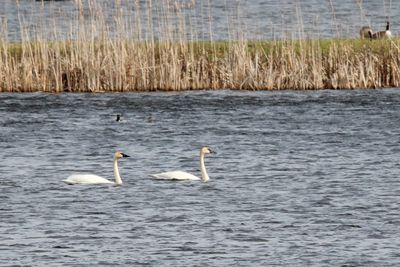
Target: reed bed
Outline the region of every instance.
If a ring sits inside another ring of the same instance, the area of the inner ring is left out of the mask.
[[[345,89],[395,87],[400,87],[400,41],[396,39],[378,41],[360,40],[309,40],[305,39],[295,40],[251,41],[241,37],[226,41],[216,41],[211,39],[204,41],[186,37],[190,23],[179,11],[161,10],[158,15],[163,14],[159,27],[164,30],[163,36],[155,38],[154,32],[147,32],[145,38],[141,27],[146,24],[147,29],[154,27],[149,19],[141,22],[137,15],[134,21],[123,21],[124,16],[116,13],[117,32],[110,33],[106,22],[102,20],[100,11],[96,9],[96,15],[88,22],[83,14],[78,17],[79,28],[70,39],[49,40],[40,36],[24,35],[21,41],[17,43],[8,42],[6,36],[7,30],[4,24],[0,42],[0,92],[119,92],[200,90],[205,89],[270,90],[286,90]],[[155,16],[150,14],[153,9],[149,6],[147,16]],[[136,25],[128,30],[127,24]],[[76,1],[81,9],[83,4]],[[175,16],[171,22],[171,13]]]

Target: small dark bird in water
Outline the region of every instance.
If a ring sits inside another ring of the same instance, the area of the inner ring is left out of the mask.
[[[119,122],[122,120],[122,119],[120,114],[117,114],[116,121]]]
[[[153,123],[155,120],[153,116],[154,115],[150,115],[147,119],[148,124],[149,123]]]

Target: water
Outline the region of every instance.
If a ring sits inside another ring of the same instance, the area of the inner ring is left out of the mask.
[[[399,146],[400,127],[400,90],[393,89],[361,91],[260,92],[211,91],[176,93],[87,94],[0,94],[0,260],[0,266],[20,265],[53,266],[268,266],[395,266],[400,264],[400,215]],[[112,179],[112,155],[118,148],[132,157],[120,160],[120,171],[124,183],[122,187],[104,186],[70,186],[61,182],[70,174],[80,172],[94,173]],[[159,181],[149,178],[148,174],[166,170],[181,169],[198,175],[198,149],[207,144],[219,153],[206,158],[206,165],[211,179],[209,183]],[[123,122],[116,123],[116,113],[123,113]]]
[[[365,25],[369,25],[376,31],[384,30],[388,19],[392,22],[392,33],[398,36],[399,26],[395,19],[400,16],[400,1],[386,0],[332,0],[328,1],[312,0],[293,1],[289,0],[269,0],[237,1],[217,0],[211,1],[179,0],[175,1],[157,0],[153,1],[153,16],[152,27],[148,27],[147,5],[150,1],[124,1],[102,0],[90,1],[84,0],[84,17],[89,21],[94,18],[91,11],[100,6],[102,10],[101,16],[105,18],[111,37],[116,29],[122,26],[115,26],[115,14],[122,12],[128,31],[140,15],[143,39],[148,39],[153,31],[156,38],[161,38],[163,33],[172,29],[181,30],[175,17],[185,17],[187,38],[191,40],[206,39],[229,40],[239,38],[239,35],[249,39],[312,38],[358,38],[360,28]],[[33,38],[37,36],[60,39],[71,38],[78,26],[79,10],[72,0],[42,2],[30,0],[3,0],[0,9],[0,16],[3,22],[3,29],[7,21],[7,36],[9,40],[20,40],[22,23],[24,33],[28,32]],[[178,13],[174,12],[177,6],[183,7]],[[165,20],[167,12],[169,15],[167,24]],[[170,27],[158,27],[165,23]],[[139,15],[134,10],[140,10]],[[115,3],[120,2],[120,6]]]

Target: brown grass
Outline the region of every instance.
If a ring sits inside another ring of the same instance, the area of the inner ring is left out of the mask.
[[[122,16],[117,16],[115,20],[119,27],[116,36],[110,37],[105,23],[98,14],[90,23],[85,22],[83,14],[80,20],[80,31],[74,40],[49,41],[41,37],[27,37],[17,44],[8,42],[5,38],[0,39],[0,92],[80,92],[171,91],[212,89],[269,90],[293,89],[298,90],[400,87],[400,43],[398,39],[376,41],[344,40],[289,40],[254,42],[241,39],[229,41],[198,41],[187,38],[183,32],[187,32],[185,17],[175,9],[175,17],[179,23],[173,30],[165,30],[165,37],[157,40],[150,33],[147,38],[143,38],[140,28],[144,22],[137,20],[134,29],[127,32]],[[171,29],[166,18],[160,27],[166,29]],[[135,38],[128,37],[133,33],[137,34]],[[150,11],[148,16],[154,16]]]

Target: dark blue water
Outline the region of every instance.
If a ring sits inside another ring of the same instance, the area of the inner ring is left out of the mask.
[[[149,39],[153,37],[157,39],[182,38],[182,32],[188,40],[210,39],[217,40],[229,40],[241,38],[251,39],[312,38],[354,38],[359,36],[359,31],[362,26],[369,25],[376,31],[384,30],[388,19],[392,22],[392,34],[397,35],[400,28],[399,24],[396,20],[400,14],[400,1],[388,0],[331,0],[327,1],[313,0],[268,0],[236,1],[218,0],[213,1],[183,0],[170,1],[165,0],[141,1],[91,0],[40,1],[26,0],[2,0],[0,8],[0,17],[2,21],[1,32],[11,40],[42,38],[57,39],[67,39],[76,38],[83,25],[78,22],[81,13],[88,26],[86,33],[99,38],[103,37],[100,25],[105,25],[105,30],[110,37],[119,36],[117,32],[122,31],[125,38]],[[122,17],[124,27],[116,24],[115,16]],[[140,21],[141,37],[134,28],[138,25],[137,21]],[[76,3],[80,1],[83,3],[81,11]],[[97,25],[96,30],[92,32],[92,24]],[[177,36],[173,34],[177,32],[181,32]]]
[[[361,91],[277,92],[257,92],[213,91],[176,93],[110,94],[0,94],[0,266],[37,266],[289,266],[396,266],[400,264],[400,179],[400,90],[394,89]],[[120,171],[124,183],[121,187],[105,186],[68,186],[61,181],[71,174],[79,172],[94,173],[112,179],[112,155],[117,148],[132,157],[120,160]],[[207,144],[219,153],[215,156],[206,157],[206,165],[211,179],[209,183],[160,181],[149,178],[148,174],[168,170],[181,169],[199,175],[198,149]],[[117,123],[114,116],[123,113],[123,122]]]

